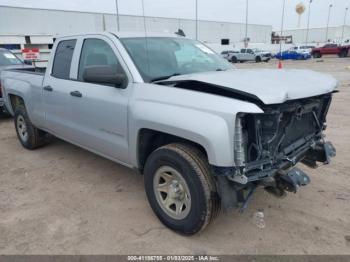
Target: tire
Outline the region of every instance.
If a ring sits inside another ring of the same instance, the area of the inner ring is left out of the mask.
[[[18,138],[23,147],[30,150],[33,150],[42,146],[49,142],[51,139],[51,135],[41,130],[36,128],[32,123],[29,118],[26,109],[20,105],[15,108],[14,122],[17,135]]]
[[[339,53],[339,57],[344,58],[348,56],[348,50],[346,49],[345,49],[341,50],[341,52]]]
[[[238,61],[236,57],[234,55],[231,59],[232,64],[233,63],[237,63]]]
[[[256,63],[260,63],[262,60],[260,56],[257,56],[255,59]]]
[[[164,225],[178,233],[186,235],[192,235],[197,233],[204,229],[219,213],[220,209],[220,201],[217,193],[215,180],[211,174],[208,163],[204,155],[194,147],[183,144],[169,144],[154,151],[147,160],[144,171],[145,190],[151,207],[156,215]]]
[[[313,52],[313,57],[316,58],[321,58],[322,56],[320,52],[315,52],[314,54]]]

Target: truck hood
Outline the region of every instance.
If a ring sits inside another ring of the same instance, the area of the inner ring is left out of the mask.
[[[192,82],[201,83],[213,89],[217,89],[214,94],[220,94],[218,90],[233,93],[247,98],[259,100],[265,104],[279,104],[289,100],[299,99],[316,96],[332,92],[337,88],[337,83],[336,79],[329,75],[309,70],[297,70],[293,69],[289,70],[259,69],[260,70],[243,69],[238,70],[233,70],[214,72],[198,73],[185,75],[175,76],[161,82],[163,84],[175,84],[175,86],[185,82]],[[209,88],[205,88],[207,93]],[[197,91],[201,91],[199,88]]]

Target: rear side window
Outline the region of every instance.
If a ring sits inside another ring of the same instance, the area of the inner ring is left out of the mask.
[[[52,72],[52,76],[63,79],[69,79],[72,59],[74,51],[76,44],[76,40],[64,40],[59,43],[56,50],[53,66]]]

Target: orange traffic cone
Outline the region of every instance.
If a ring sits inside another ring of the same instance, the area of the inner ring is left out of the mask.
[[[283,68],[282,63],[281,59],[280,61],[279,59],[278,65],[278,69],[282,69]]]

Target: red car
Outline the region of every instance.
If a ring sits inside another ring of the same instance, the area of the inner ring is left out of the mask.
[[[319,58],[323,56],[324,55],[328,55],[335,54],[339,56],[340,57],[347,57],[349,52],[350,46],[340,46],[336,44],[327,44],[322,47],[317,48],[313,48],[311,53],[314,58]]]

